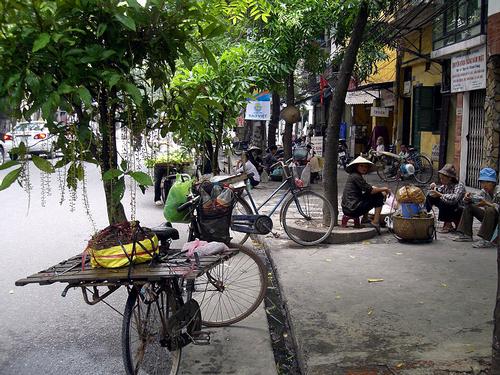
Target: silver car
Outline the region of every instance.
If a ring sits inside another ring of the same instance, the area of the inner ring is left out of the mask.
[[[55,148],[57,139],[57,135],[50,134],[45,122],[41,121],[32,121],[28,122],[21,122],[14,126],[13,131],[4,134],[5,150],[13,160],[17,158],[11,151],[12,149],[19,146],[22,141],[25,145],[28,153],[38,155],[44,154],[49,158],[55,157]]]

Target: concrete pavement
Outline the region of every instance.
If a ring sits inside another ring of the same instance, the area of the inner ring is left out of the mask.
[[[429,244],[402,244],[388,233],[368,241],[342,245],[325,245],[314,247],[302,247],[282,236],[278,239],[267,236],[264,240],[270,251],[297,345],[300,366],[304,374],[441,374],[484,373],[491,355],[492,318],[496,292],[496,249],[473,249],[470,243],[452,242],[452,235],[439,235],[437,240]],[[255,190],[254,196],[265,196],[267,186]]]

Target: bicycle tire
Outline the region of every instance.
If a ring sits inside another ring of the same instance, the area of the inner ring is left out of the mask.
[[[334,225],[334,212],[333,207],[329,201],[321,194],[308,190],[302,190],[295,194],[289,199],[285,203],[281,212],[280,221],[284,230],[290,239],[299,244],[305,246],[309,246],[318,244],[324,241],[332,232]],[[324,213],[325,207],[329,212],[330,221],[325,227],[324,218],[329,216]],[[299,213],[292,215],[289,211],[292,206],[293,202]],[[303,216],[302,211],[308,215],[317,214],[318,216],[312,220],[310,215],[309,219]],[[312,201],[313,197],[321,202],[312,205]],[[310,228],[310,230],[304,231],[303,228]],[[318,230],[320,225],[324,227]],[[301,207],[298,206],[299,202]]]
[[[392,175],[387,174],[387,169],[385,168],[388,168],[387,164],[382,162],[382,168],[381,168],[377,166],[376,172],[380,179],[384,181],[385,182],[393,182],[397,180],[398,178],[399,162],[395,160],[393,161],[394,165],[390,168],[396,172]]]
[[[215,280],[211,282],[206,274],[199,277],[195,280],[192,296],[200,305],[203,326],[210,327],[222,327],[231,325],[244,319],[254,312],[262,302],[267,288],[267,270],[265,264],[256,253],[238,244],[230,244],[230,247],[240,249],[237,254],[210,270],[210,276]],[[216,288],[214,282],[220,286],[222,290]],[[256,282],[255,288],[251,283]]]
[[[245,199],[240,196],[237,196],[235,205],[233,209],[232,215],[253,215],[254,213],[249,203]],[[237,244],[243,245],[246,242],[250,235],[250,233],[247,233],[235,231],[230,228],[230,236],[232,239],[231,241]]]
[[[145,375],[161,373],[163,375],[174,375],[178,374],[182,352],[181,348],[171,351],[160,344],[160,337],[163,327],[159,317],[160,311],[169,312],[171,308],[169,295],[164,291],[160,292],[156,301],[150,304],[144,304],[138,296],[138,290],[134,287],[128,297],[125,308],[122,325],[122,354],[127,375]],[[142,356],[141,365],[136,360],[136,356]],[[144,325],[139,326],[137,322],[144,322]],[[131,347],[137,343],[137,348]],[[139,328],[143,333],[139,333]]]
[[[416,181],[422,184],[428,184],[432,179],[434,172],[432,161],[425,155],[419,154],[413,159],[420,158],[419,162],[414,163],[418,165],[415,172],[414,177]]]

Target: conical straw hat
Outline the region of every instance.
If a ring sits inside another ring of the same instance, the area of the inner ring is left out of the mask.
[[[346,168],[346,172],[351,173],[355,171],[356,170],[356,166],[360,164],[365,164],[369,166],[369,172],[371,172],[375,170],[375,165],[370,161],[360,156],[359,156],[351,162]]]

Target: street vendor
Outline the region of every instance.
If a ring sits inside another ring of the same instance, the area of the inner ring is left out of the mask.
[[[368,217],[368,213],[371,209],[375,208],[375,213],[371,222],[367,222],[380,233],[380,224],[381,212],[385,197],[391,194],[389,187],[378,187],[370,185],[363,176],[374,170],[375,166],[372,162],[360,156],[350,163],[345,169],[349,174],[343,193],[342,200],[342,209],[344,214],[351,217],[356,217],[363,216],[366,220]]]
[[[254,165],[249,159],[247,152],[243,152],[241,155],[241,159],[238,163],[238,168],[236,172],[238,173],[243,172],[247,174],[250,182],[252,186],[253,187],[257,186],[260,182],[260,175]]]
[[[458,181],[455,167],[451,164],[446,164],[442,169],[438,171],[440,186],[433,183],[429,186],[429,191],[426,200],[426,208],[429,213],[434,205],[439,208],[439,213],[438,220],[444,222],[442,229],[439,231],[442,233],[448,233],[454,231],[458,226],[462,212],[461,204],[465,194],[465,188],[464,184]],[[456,227],[452,227],[454,223]]]
[[[497,246],[491,241],[498,224],[500,197],[500,187],[496,185],[497,175],[494,169],[488,167],[480,170],[479,179],[481,190],[478,194],[466,193],[463,200],[465,206],[463,210],[457,231],[460,235],[453,241],[466,242],[473,242],[472,229],[474,217],[478,219],[481,223],[478,235],[481,238],[473,244],[473,248],[488,248]]]

